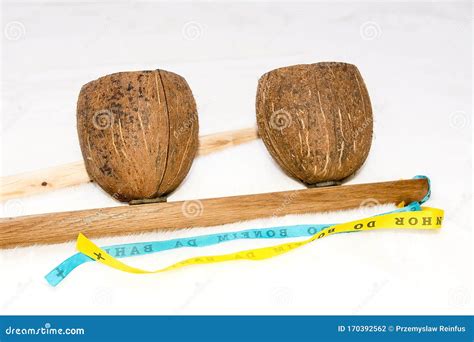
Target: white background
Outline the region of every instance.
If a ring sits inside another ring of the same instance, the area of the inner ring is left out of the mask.
[[[1,127],[2,176],[82,159],[75,127],[75,105],[81,85],[104,74],[125,70],[166,69],[186,77],[198,104],[201,134],[255,126],[255,95],[258,77],[275,67],[322,61],[343,61],[358,65],[371,95],[375,121],[373,146],[366,164],[350,184],[406,178],[419,174],[431,176],[434,194],[428,205],[445,209],[446,219],[441,232],[391,231],[333,236],[275,259],[259,262],[239,262],[202,266],[151,276],[128,275],[93,263],[82,266],[57,288],[49,287],[42,276],[74,252],[74,243],[0,251],[0,313],[5,314],[312,314],[472,314],[472,193],[471,189],[472,80],[472,14],[470,2],[440,3],[294,3],[209,3],[131,2],[2,1],[2,96]],[[304,186],[286,177],[270,157],[261,141],[257,141],[196,160],[185,182],[168,200],[177,200],[298,189]],[[119,205],[94,185],[90,184],[45,195],[2,203],[2,216],[8,216]],[[389,206],[323,215],[311,215],[242,223],[225,227],[99,240],[102,245],[189,235],[206,232],[285,224],[339,222],[385,211]],[[191,256],[261,246],[269,243],[242,241],[195,251],[171,251],[147,257],[127,259],[130,264],[153,268]]]

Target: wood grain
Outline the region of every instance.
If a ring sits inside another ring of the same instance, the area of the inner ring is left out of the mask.
[[[0,219],[0,248],[9,248],[39,244],[59,243],[76,239],[78,233],[82,231],[88,238],[94,238],[148,232],[157,230],[212,226],[253,219],[292,214],[299,214],[356,208],[368,203],[393,203],[419,201],[425,196],[428,190],[428,182],[424,179],[414,179],[387,182],[319,188],[218,198],[107,208]]]
[[[0,181],[1,186],[0,191],[0,200],[5,201],[11,199],[18,198],[45,193],[50,191],[82,184],[87,183],[91,181],[86,169],[83,160],[71,163],[10,176],[2,177]],[[205,155],[254,140],[258,138],[256,128],[246,128],[244,129],[236,130],[201,136],[199,140],[199,145],[197,155],[200,156]]]

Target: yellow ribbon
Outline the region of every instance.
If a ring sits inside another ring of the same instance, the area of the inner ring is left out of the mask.
[[[338,233],[364,231],[395,228],[396,229],[440,229],[444,215],[444,211],[440,209],[427,207],[422,207],[422,211],[415,211],[392,213],[353,221],[329,227],[300,242],[296,242],[284,243],[268,247],[240,251],[227,254],[196,257],[189,258],[178,262],[164,268],[152,271],[145,270],[130,266],[118,260],[96,245],[81,233],[77,237],[77,249],[84,254],[107,266],[126,272],[140,274],[158,273],[190,265],[207,264],[235,260],[261,260],[271,258],[288,252],[322,238]]]

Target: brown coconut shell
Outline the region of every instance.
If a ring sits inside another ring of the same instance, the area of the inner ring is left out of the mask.
[[[175,190],[185,177],[190,169],[198,147],[198,119],[195,101],[191,91],[184,78],[174,73],[162,70],[153,71],[121,72],[105,76],[84,85],[81,89],[77,105],[77,126],[80,144],[87,171],[92,180],[96,182],[108,193],[120,201],[151,199],[163,197]]]
[[[287,174],[310,186],[333,184],[351,175],[358,170],[367,158],[371,146],[373,126],[372,110],[369,95],[359,70],[354,65],[336,62],[324,62],[313,64],[289,66],[273,70],[263,75],[259,80],[256,101],[256,109],[258,129],[260,135],[271,155]]]

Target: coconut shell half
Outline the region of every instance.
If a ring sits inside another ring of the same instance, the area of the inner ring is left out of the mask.
[[[77,107],[77,127],[80,144],[87,171],[92,180],[96,182],[108,193],[120,201],[142,200],[164,197],[176,189],[186,176],[191,166],[198,147],[198,118],[195,100],[189,87],[184,78],[174,73],[162,70],[153,71],[121,72],[105,76],[84,85],[80,92]]]
[[[367,158],[372,141],[373,121],[371,104],[367,89],[361,75],[356,66],[350,64],[335,62],[325,62],[313,64],[289,66],[273,70],[263,75],[259,80],[256,101],[256,108],[258,131],[265,145],[274,159],[287,174],[310,186],[336,183],[351,175],[358,170]]]

